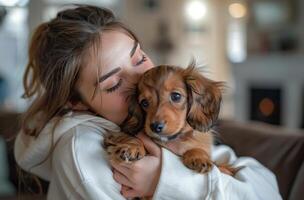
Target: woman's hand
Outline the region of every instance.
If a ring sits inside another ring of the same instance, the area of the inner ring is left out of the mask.
[[[123,196],[127,198],[140,197],[144,197],[153,196],[155,190],[159,179],[161,168],[161,150],[159,146],[155,144],[152,140],[142,133],[137,136],[143,142],[148,154],[142,159],[132,163],[125,163],[117,164],[111,163],[114,169],[113,174],[114,179],[120,184],[122,185],[121,192]]]

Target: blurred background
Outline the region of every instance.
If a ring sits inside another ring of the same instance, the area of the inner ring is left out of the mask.
[[[221,113],[221,118],[230,118],[240,121],[256,120],[278,125],[293,129],[300,129],[304,127],[304,1],[296,0],[153,0],[0,0],[0,98],[1,110],[23,112],[27,104],[20,96],[23,92],[22,85],[22,77],[27,60],[27,50],[30,36],[37,25],[54,17],[58,11],[68,7],[74,3],[83,3],[107,7],[113,10],[116,15],[134,31],[142,42],[144,49],[156,64],[174,64],[182,66],[186,66],[193,56],[202,65],[206,66],[207,76],[216,80],[225,81],[227,85]]]
[[[234,149],[238,156],[253,156],[276,174],[283,199],[297,200],[302,199],[304,183],[304,42],[304,0],[298,0],[0,0],[0,137],[0,194],[16,194],[18,182],[18,176],[13,155],[13,137],[19,130],[19,114],[25,110],[28,103],[20,97],[23,93],[22,78],[27,61],[27,52],[29,39],[37,25],[54,17],[58,11],[69,7],[74,3],[82,3],[106,7],[112,9],[119,19],[130,27],[136,34],[142,43],[144,49],[156,64],[172,64],[185,67],[194,57],[200,65],[205,65],[206,76],[219,81],[225,81],[227,86],[223,96],[223,104],[220,116],[224,121],[220,127],[220,132],[223,136],[223,141]],[[266,123],[279,126],[271,126]],[[264,123],[252,122],[259,121]],[[13,185],[9,183],[8,178]]]

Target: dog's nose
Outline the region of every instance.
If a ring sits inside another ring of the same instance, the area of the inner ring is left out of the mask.
[[[164,127],[164,123],[158,122],[153,122],[155,123],[151,123],[150,126],[151,130],[156,133],[158,133],[162,132],[162,131]]]

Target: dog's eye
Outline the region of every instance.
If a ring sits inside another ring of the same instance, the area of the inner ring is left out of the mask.
[[[140,104],[142,108],[147,108],[149,106],[149,102],[145,99],[141,100]]]
[[[181,98],[181,94],[180,94],[176,92],[172,92],[171,95],[171,100],[174,102],[179,102]]]

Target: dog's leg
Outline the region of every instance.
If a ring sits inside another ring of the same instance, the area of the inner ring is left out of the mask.
[[[121,133],[115,133],[107,134],[104,139],[104,147],[109,155],[109,159],[114,162],[120,163],[121,162],[132,162],[138,160],[139,160],[145,156],[146,152],[143,143],[138,138],[130,136],[124,133],[120,132]]]
[[[198,148],[193,148],[195,149],[191,149],[185,152],[182,157],[183,163],[189,168],[197,172],[202,173],[206,173],[210,171],[212,167],[212,162],[208,153],[202,149]]]

